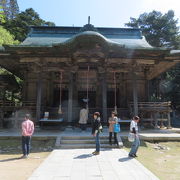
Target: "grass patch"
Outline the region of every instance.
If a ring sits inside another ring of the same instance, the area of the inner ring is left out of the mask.
[[[180,171],[179,167],[180,161],[180,155],[179,151],[180,147],[180,142],[172,142],[174,141],[168,142],[151,142],[141,141],[141,145],[138,151],[138,156],[137,160],[139,161],[147,168],[151,171],[158,177],[162,180],[167,180],[171,179],[172,180],[176,180],[180,179],[179,174],[180,176]],[[124,147],[128,152],[130,151],[131,143],[125,138],[123,138]]]
[[[12,154],[16,153],[17,154],[22,153],[21,142],[21,138],[11,138],[9,139],[1,139],[0,142],[0,150],[1,154]],[[33,138],[31,142],[31,153],[36,152],[48,152],[53,150],[55,143],[55,138],[53,139],[37,139]]]

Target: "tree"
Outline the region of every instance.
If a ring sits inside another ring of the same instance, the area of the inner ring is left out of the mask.
[[[7,16],[8,18],[9,13],[8,9],[8,5],[7,0],[0,0],[0,4],[1,10],[6,18]]]
[[[14,19],[7,20],[3,25],[10,33],[14,35],[15,39],[19,41],[23,41],[26,37],[29,31],[29,26],[52,26],[56,25],[52,22],[47,22],[43,20],[40,18],[38,13],[36,12],[31,8],[27,9],[23,12],[19,13]]]
[[[18,42],[16,39],[15,41],[13,35],[12,35],[5,29],[1,26],[0,27],[0,45],[7,44],[18,44]]]
[[[9,4],[10,2],[9,6],[10,14],[10,19],[14,19],[16,17],[19,12],[19,8],[18,4],[16,0],[10,0]]]
[[[18,5],[17,0],[0,0],[0,5],[2,8],[4,12],[6,18],[9,19],[14,19],[19,12],[19,8]]]
[[[142,30],[143,35],[145,36],[147,40],[152,46],[159,47],[165,47],[178,48],[180,43],[179,28],[177,25],[178,21],[177,19],[174,19],[174,12],[173,10],[169,10],[168,12],[163,15],[162,13],[157,11],[153,11],[149,13],[144,13],[139,16],[139,18],[130,18],[130,22],[125,24],[126,26],[136,28],[141,28]]]
[[[5,16],[4,11],[1,5],[0,8],[0,24],[5,23]]]
[[[139,16],[139,18],[130,18],[130,22],[125,24],[127,25],[125,26],[136,28],[141,28],[143,34],[151,45],[157,47],[168,47],[177,49],[180,48],[180,42],[179,27],[177,26],[178,20],[174,18],[174,11],[170,10],[168,12],[163,15],[162,13],[157,11],[153,11],[149,13],[144,13]],[[176,67],[162,74],[160,77],[161,80],[159,86],[160,91],[160,95],[163,99],[161,100],[171,100],[172,102],[173,107],[180,110],[180,77],[180,65],[179,63]],[[154,90],[154,95],[157,90],[158,91],[155,87]],[[158,79],[153,79],[152,82],[157,80]],[[160,97],[156,97],[156,99],[158,98]]]

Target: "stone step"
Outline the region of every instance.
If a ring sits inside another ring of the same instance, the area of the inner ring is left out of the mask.
[[[58,136],[56,140],[56,147],[67,148],[65,149],[76,148],[94,148],[95,146],[95,141],[94,137],[90,136]],[[100,139],[101,147],[106,148],[113,148],[118,146],[114,145],[109,145],[109,137],[107,136],[101,136]],[[120,136],[117,136],[119,147],[123,147],[123,143]],[[113,143],[113,138],[112,141]]]
[[[64,139],[66,140],[62,139],[61,140],[61,144],[94,144],[95,142],[95,140],[93,139]],[[100,142],[103,144],[109,144],[108,138],[107,140],[105,139],[100,139]]]
[[[92,136],[62,136],[61,139],[66,140],[77,140],[81,139],[88,140],[94,140],[94,137]],[[110,137],[106,136],[100,136],[100,139],[107,139]]]
[[[62,144],[61,143],[60,148],[65,149],[78,149],[85,148],[83,149],[91,148],[95,148],[95,144]],[[117,147],[119,146],[106,144],[101,144],[100,147],[103,148],[119,148],[122,146]]]

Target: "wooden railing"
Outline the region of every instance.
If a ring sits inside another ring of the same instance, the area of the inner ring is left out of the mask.
[[[163,121],[167,121],[168,123],[168,125],[166,126],[170,127],[170,112],[172,111],[171,106],[171,102],[170,101],[166,102],[138,102],[138,109],[139,113],[138,113],[140,116],[142,121],[150,121],[152,125],[154,122],[154,126],[157,127],[158,125],[158,121],[162,121],[161,122],[160,126],[164,126]],[[133,109],[134,105],[131,101],[131,103],[129,103],[129,106],[131,114],[133,115]]]
[[[138,110],[142,111],[155,112],[161,112],[159,113],[163,112],[161,113],[166,112],[171,112],[171,102],[169,101],[167,102],[138,102]],[[128,104],[130,105],[130,110],[133,111],[133,105],[134,107],[133,103]]]
[[[36,102],[34,101],[30,101],[16,102],[17,103],[10,101],[0,101],[0,106],[9,107],[15,107],[13,106],[19,107],[23,106],[24,107],[36,107]]]

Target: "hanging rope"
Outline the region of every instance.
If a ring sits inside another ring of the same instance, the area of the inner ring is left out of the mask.
[[[62,114],[62,71],[60,71],[60,93],[59,91],[60,95],[60,101],[59,105],[58,114]]]
[[[87,76],[87,110],[89,107],[88,103],[89,99],[89,73],[90,67],[88,65]]]
[[[117,95],[116,91],[117,93],[116,79],[116,72],[115,71],[113,72],[114,76],[114,103],[115,101],[114,106],[114,110],[117,115],[117,98],[116,93]]]

